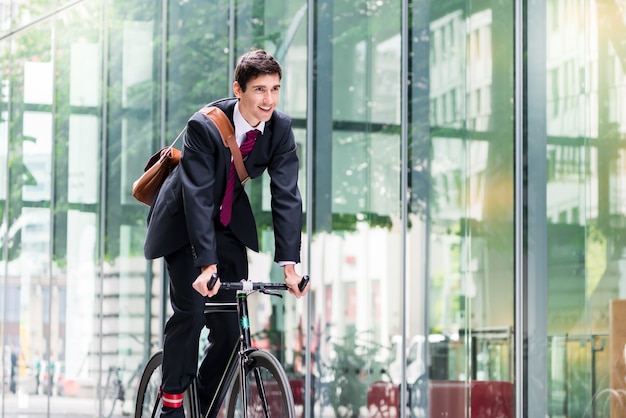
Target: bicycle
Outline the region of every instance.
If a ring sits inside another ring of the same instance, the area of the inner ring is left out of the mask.
[[[110,365],[105,385],[103,387],[103,395],[102,399],[103,403],[102,414],[102,418],[111,418],[119,402],[121,410],[123,416],[127,416],[131,415],[132,410],[129,409],[130,405],[126,404],[130,396],[128,392],[136,387],[138,378],[144,369],[140,366],[134,370],[125,384],[121,377],[123,369],[114,365]]]
[[[103,399],[103,418],[110,418],[112,415],[117,401],[124,402],[124,385],[120,377],[121,370],[118,366],[110,366],[103,392],[102,401]]]
[[[131,373],[127,380],[123,381],[123,375],[127,369],[116,365],[110,365],[108,371],[107,377],[102,388],[102,418],[111,418],[115,411],[117,404],[120,404],[121,412],[123,416],[129,416],[133,411],[129,402],[134,400],[134,395],[130,395],[131,389],[133,394],[138,384],[143,368],[142,364],[138,364]],[[136,336],[130,334],[130,337],[140,342]],[[129,350],[126,354],[131,356],[132,352]]]
[[[240,339],[229,358],[226,369],[206,413],[201,413],[195,379],[184,394],[183,407],[187,418],[192,418],[216,416],[221,412],[228,418],[240,417],[245,418],[254,418],[259,417],[292,418],[296,416],[293,396],[287,375],[281,364],[274,355],[264,350],[252,347],[247,297],[254,293],[262,293],[271,296],[283,297],[279,292],[288,290],[286,284],[257,282],[243,280],[239,282],[221,282],[220,290],[237,290],[236,302],[223,302],[205,301],[204,314],[231,312],[237,312],[239,321]],[[157,351],[146,364],[139,385],[134,418],[157,418],[161,410],[161,367],[163,355],[162,351]],[[299,286],[302,291],[309,282],[308,276],[304,276]],[[218,277],[214,275],[208,286],[212,288]]]

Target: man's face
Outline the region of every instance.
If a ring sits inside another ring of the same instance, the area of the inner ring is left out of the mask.
[[[244,92],[238,82],[234,82],[233,89],[236,97],[239,98],[239,109],[243,117],[251,126],[255,127],[262,121],[268,121],[271,117],[274,110],[278,104],[280,87],[280,77],[276,74],[263,74],[248,81],[246,90]]]

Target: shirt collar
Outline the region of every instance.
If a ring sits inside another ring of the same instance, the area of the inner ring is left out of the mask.
[[[265,125],[265,121],[261,121],[258,126],[252,127],[244,118],[241,114],[239,110],[239,104],[238,100],[234,107],[233,119],[236,139],[240,146],[245,138],[247,132],[251,130],[256,129],[260,131],[261,135],[263,134]]]

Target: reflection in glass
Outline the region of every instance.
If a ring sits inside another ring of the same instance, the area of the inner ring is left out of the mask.
[[[45,112],[27,112],[23,114],[24,127],[23,125],[22,160],[24,165],[20,180],[23,181],[23,189],[22,196],[25,201],[36,201],[49,200],[51,192],[51,173],[52,131],[52,114]]]
[[[512,9],[494,3],[462,6],[458,4],[433,2],[430,6],[429,85],[431,157],[429,215],[429,332],[431,337],[442,336],[438,341],[429,341],[430,414],[461,414],[471,405],[472,414],[480,414],[483,407],[509,417],[513,412],[513,349],[513,243],[513,110],[511,105],[513,88]],[[488,392],[492,395],[488,401],[482,395]],[[446,407],[445,398],[455,400]]]
[[[546,102],[548,174],[547,185],[549,309],[548,322],[550,361],[550,375],[549,412],[551,416],[571,415],[604,416],[610,412],[612,416],[623,415],[623,376],[620,371],[621,346],[616,335],[609,335],[611,319],[610,302],[623,298],[625,252],[622,228],[624,213],[621,209],[624,165],[619,162],[623,151],[622,138],[626,122],[625,115],[619,111],[623,98],[621,94],[625,79],[625,52],[622,45],[624,29],[624,13],[618,2],[603,2],[549,1],[545,10],[547,23]]]
[[[310,230],[304,231],[301,272],[309,271],[313,279],[310,306],[286,297],[283,303],[253,303],[259,344],[269,347],[283,360],[296,389],[311,372],[313,416],[373,415],[390,398],[407,395],[407,416],[481,414],[481,408],[499,406],[508,417],[514,390],[515,315],[514,272],[516,244],[539,241],[542,251],[537,268],[546,278],[547,301],[529,301],[546,322],[548,335],[535,336],[547,345],[547,398],[526,400],[534,405],[546,403],[549,417],[626,415],[619,329],[622,318],[613,311],[626,294],[624,215],[626,211],[625,14],[624,1],[551,0],[527,5],[528,16],[541,17],[542,29],[514,14],[512,2],[416,1],[402,11],[403,2],[346,0],[237,2],[232,19],[223,2],[194,0],[166,4],[99,0],[58,4],[47,1],[0,4],[0,188],[3,272],[1,308],[3,377],[9,376],[2,400],[27,399],[26,408],[52,414],[62,411],[59,401],[82,400],[99,413],[102,389],[111,375],[125,383],[124,403],[112,406],[118,416],[132,407],[133,381],[142,363],[160,344],[168,290],[160,262],[146,262],[142,250],[147,209],[132,199],[130,188],[149,156],[176,136],[194,110],[212,100],[232,94],[232,59],[253,46],[275,53],[283,67],[280,109],[291,115],[301,160],[300,186],[304,197],[311,187]],[[544,158],[547,172],[540,182],[522,182],[531,196],[546,194],[546,202],[526,202],[543,217],[527,242],[514,233],[514,146],[522,141],[543,149],[529,157],[526,177],[537,176]],[[268,177],[247,185],[260,229],[261,252],[249,255],[253,278],[282,280],[282,271],[274,264]],[[526,49],[525,61],[542,64],[519,76],[540,85],[542,103],[529,102],[516,122],[514,76],[519,66],[514,61],[514,29],[521,24],[546,35]],[[408,187],[408,219],[402,219],[402,186]],[[528,138],[514,136],[514,125],[528,126]],[[409,13],[408,37],[404,39],[401,13]],[[2,405],[8,417],[21,411],[8,402]],[[406,157],[409,182],[401,185]],[[402,126],[404,105],[408,108],[408,126]],[[487,403],[475,403],[486,392],[492,394]],[[403,80],[402,60],[410,67]]]
[[[79,38],[77,42],[72,42],[70,50],[70,58],[69,101],[70,105],[74,106],[97,107],[101,102],[101,90],[99,87],[102,76],[100,52],[98,43],[89,43]]]
[[[68,158],[67,200],[72,203],[93,204],[97,202],[99,189],[99,177],[100,171],[98,166],[91,162],[98,160],[99,150],[99,120],[96,116],[90,115],[78,115],[70,115],[69,121]]]
[[[317,390],[313,409],[315,416],[356,416],[367,412],[373,393],[384,393],[388,386],[394,393],[401,380],[398,350],[401,334],[402,296],[401,289],[402,273],[400,201],[400,139],[399,132],[400,110],[400,10],[395,2],[364,2],[334,1],[318,6],[316,29],[321,34],[333,34],[329,45],[322,36],[313,53],[319,63],[333,63],[319,68],[314,83],[319,99],[311,113],[315,115],[314,176],[314,226],[311,246],[311,275],[321,279],[312,296],[314,332],[313,336],[314,386]]]

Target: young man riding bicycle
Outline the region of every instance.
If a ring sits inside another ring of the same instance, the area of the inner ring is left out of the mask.
[[[183,418],[183,393],[197,374],[200,399],[210,400],[225,369],[224,358],[228,358],[239,337],[236,314],[213,314],[206,318],[203,312],[205,296],[221,300],[235,298],[232,292],[219,292],[220,282],[210,292],[207,285],[213,273],[218,273],[221,281],[237,281],[248,277],[247,248],[258,252],[257,229],[248,198],[232,167],[230,151],[223,143],[218,130],[206,116],[197,111],[188,121],[180,162],[163,184],[150,210],[144,251],[148,260],[164,256],[170,279],[170,296],[173,313],[165,327],[163,350],[163,418]],[[302,202],[297,183],[299,164],[290,117],[277,110],[282,72],[280,65],[271,55],[261,50],[254,50],[241,56],[235,69],[233,88],[235,98],[222,99],[210,104],[221,108],[232,123],[250,178],[258,177],[267,169],[270,179],[272,217],[275,231],[275,259],[284,269],[285,282],[294,296],[301,297],[307,293],[308,287],[301,291],[297,288],[302,278],[294,268],[300,261],[302,218]],[[205,325],[210,329],[210,345],[198,370],[197,359],[200,332]],[[209,405],[201,404],[202,411]]]

